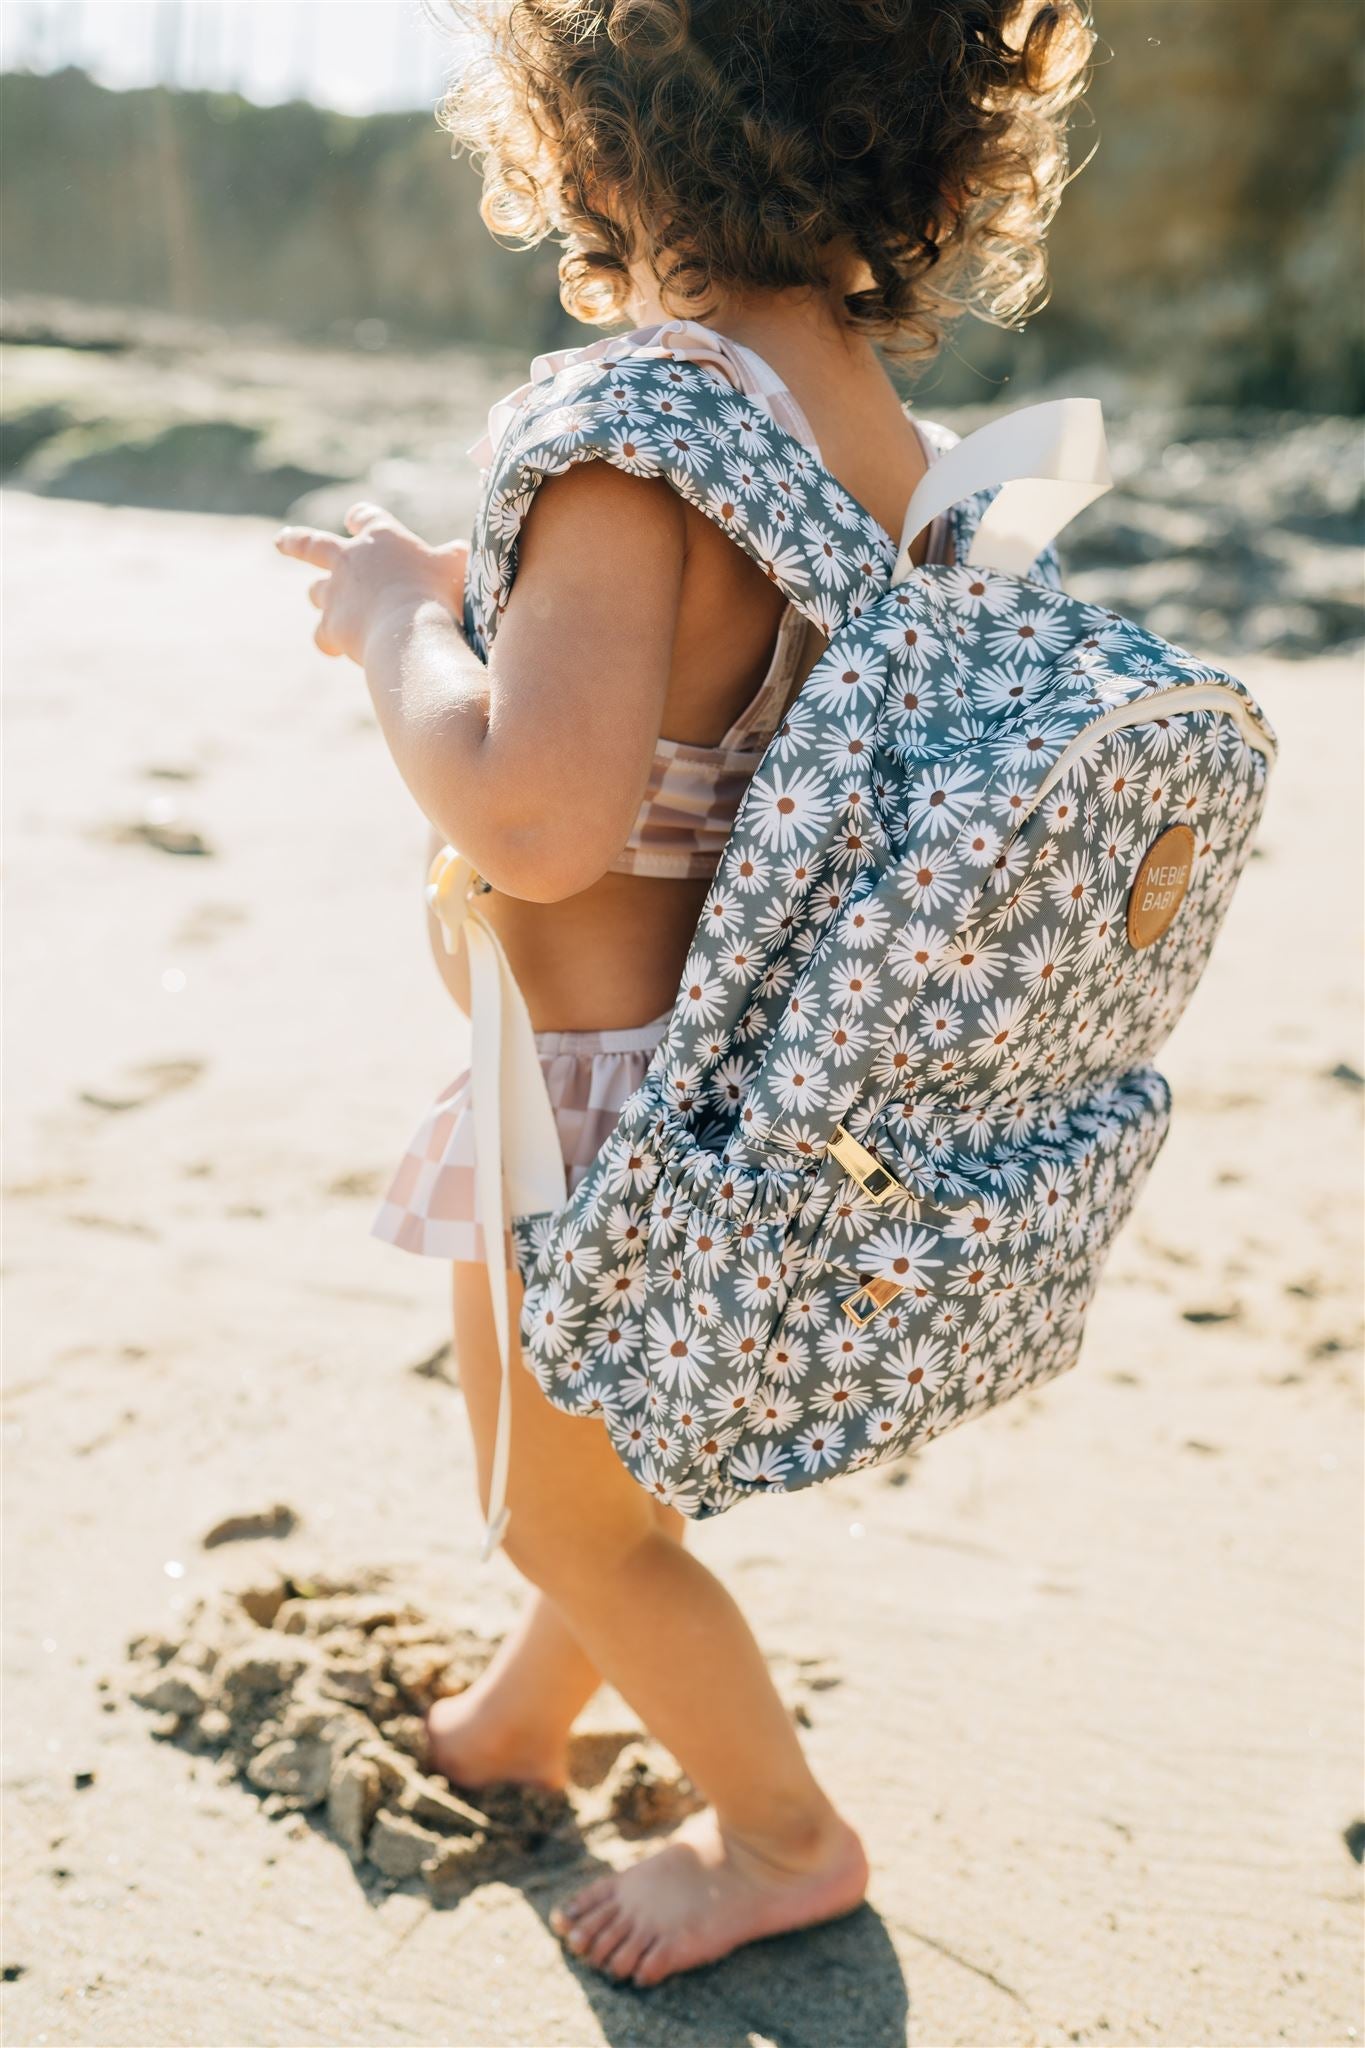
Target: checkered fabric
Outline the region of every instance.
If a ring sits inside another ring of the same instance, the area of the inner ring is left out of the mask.
[[[484,1237],[476,1219],[474,1184],[475,1151],[469,1073],[466,1069],[451,1083],[417,1126],[372,1224],[373,1235],[404,1250],[456,1262],[485,1261]],[[616,1122],[622,1106],[638,1088],[669,1021],[667,1014],[639,1028],[536,1034],[540,1063],[558,1128],[570,1192],[578,1186]]]

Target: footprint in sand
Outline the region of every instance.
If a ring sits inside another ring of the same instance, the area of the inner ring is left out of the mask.
[[[80,1091],[78,1098],[84,1105],[108,1113],[119,1113],[144,1107],[164,1096],[192,1085],[205,1072],[205,1063],[193,1058],[142,1063],[129,1070],[135,1078],[133,1087],[115,1091],[90,1089]]]

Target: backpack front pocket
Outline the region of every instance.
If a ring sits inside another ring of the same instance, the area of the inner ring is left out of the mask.
[[[764,1441],[764,1468],[754,1477],[742,1456],[726,1469],[740,1489],[801,1486],[835,1471],[881,1462],[942,1434],[968,1415],[1056,1375],[1074,1363],[1101,1265],[1166,1134],[1170,1096],[1159,1075],[1144,1069],[1076,1104],[1041,1104],[1036,1133],[980,1156],[935,1147],[933,1126],[916,1134],[900,1119],[881,1118],[867,1142],[901,1186],[935,1190],[911,1199],[894,1194],[875,1201],[831,1159],[807,1207],[811,1230],[754,1392],[749,1446]]]

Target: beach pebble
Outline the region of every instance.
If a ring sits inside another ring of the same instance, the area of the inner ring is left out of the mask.
[[[620,1753],[606,1782],[609,1817],[622,1835],[628,1838],[674,1826],[703,1802],[668,1754],[653,1743],[635,1742]]]
[[[276,1794],[289,1807],[308,1810],[327,1798],[332,1765],[330,1752],[321,1741],[283,1737],[269,1743],[252,1757],[245,1770],[248,1780],[260,1790]]]
[[[401,1809],[417,1821],[446,1833],[472,1834],[486,1831],[490,1823],[487,1814],[458,1796],[439,1780],[414,1775],[398,1794]]]
[[[486,1876],[497,1852],[497,1847],[486,1835],[475,1834],[448,1840],[421,1864],[420,1873],[434,1902],[440,1904],[461,1895],[467,1887]]]
[[[236,1595],[237,1603],[250,1621],[262,1628],[269,1628],[273,1626],[285,1598],[283,1583],[275,1582],[243,1588]]]
[[[345,1757],[333,1770],[327,1798],[327,1815],[330,1828],[355,1863],[364,1859],[370,1826],[379,1807],[382,1791],[379,1771],[372,1760],[355,1754]]]
[[[384,1719],[392,1715],[399,1703],[397,1690],[382,1676],[382,1659],[376,1664],[368,1659],[340,1657],[329,1660],[320,1671],[319,1684],[325,1693],[361,1708],[375,1720]]]
[[[382,1721],[381,1727],[386,1740],[394,1747],[410,1757],[422,1769],[427,1768],[430,1746],[424,1720],[419,1714],[401,1714]]]
[[[369,1861],[385,1876],[400,1881],[417,1875],[428,1858],[440,1848],[442,1838],[407,1816],[383,1810],[376,1815],[370,1830],[366,1852]]]
[[[225,1659],[218,1675],[217,1702],[235,1722],[264,1711],[271,1701],[288,1691],[314,1661],[300,1649],[251,1644]]]
[[[297,1528],[298,1518],[295,1509],[282,1502],[263,1509],[230,1515],[215,1523],[202,1537],[202,1546],[207,1549],[231,1542],[268,1537],[282,1538]]]
[[[131,1696],[135,1703],[154,1712],[179,1716],[198,1716],[208,1702],[208,1689],[202,1674],[178,1660],[156,1673],[145,1685],[134,1687]]]
[[[127,1655],[135,1661],[154,1661],[165,1664],[175,1657],[181,1645],[172,1640],[157,1633],[146,1633],[130,1638],[127,1647]]]

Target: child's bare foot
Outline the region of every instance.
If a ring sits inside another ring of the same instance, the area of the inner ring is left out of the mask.
[[[835,1815],[800,1858],[778,1860],[725,1834],[710,1810],[685,1822],[668,1846],[624,1872],[593,1882],[551,1915],[551,1925],[575,1953],[608,1975],[649,1987],[674,1974],[718,1960],[748,1942],[836,1918],[855,1909],[864,1898],[868,1876],[866,1857],[856,1833]]]
[[[478,1683],[467,1692],[435,1701],[425,1718],[431,1766],[458,1788],[474,1790],[497,1783],[515,1782],[561,1792],[567,1784],[567,1738],[560,1730],[521,1725],[508,1711],[505,1699],[482,1696]]]

